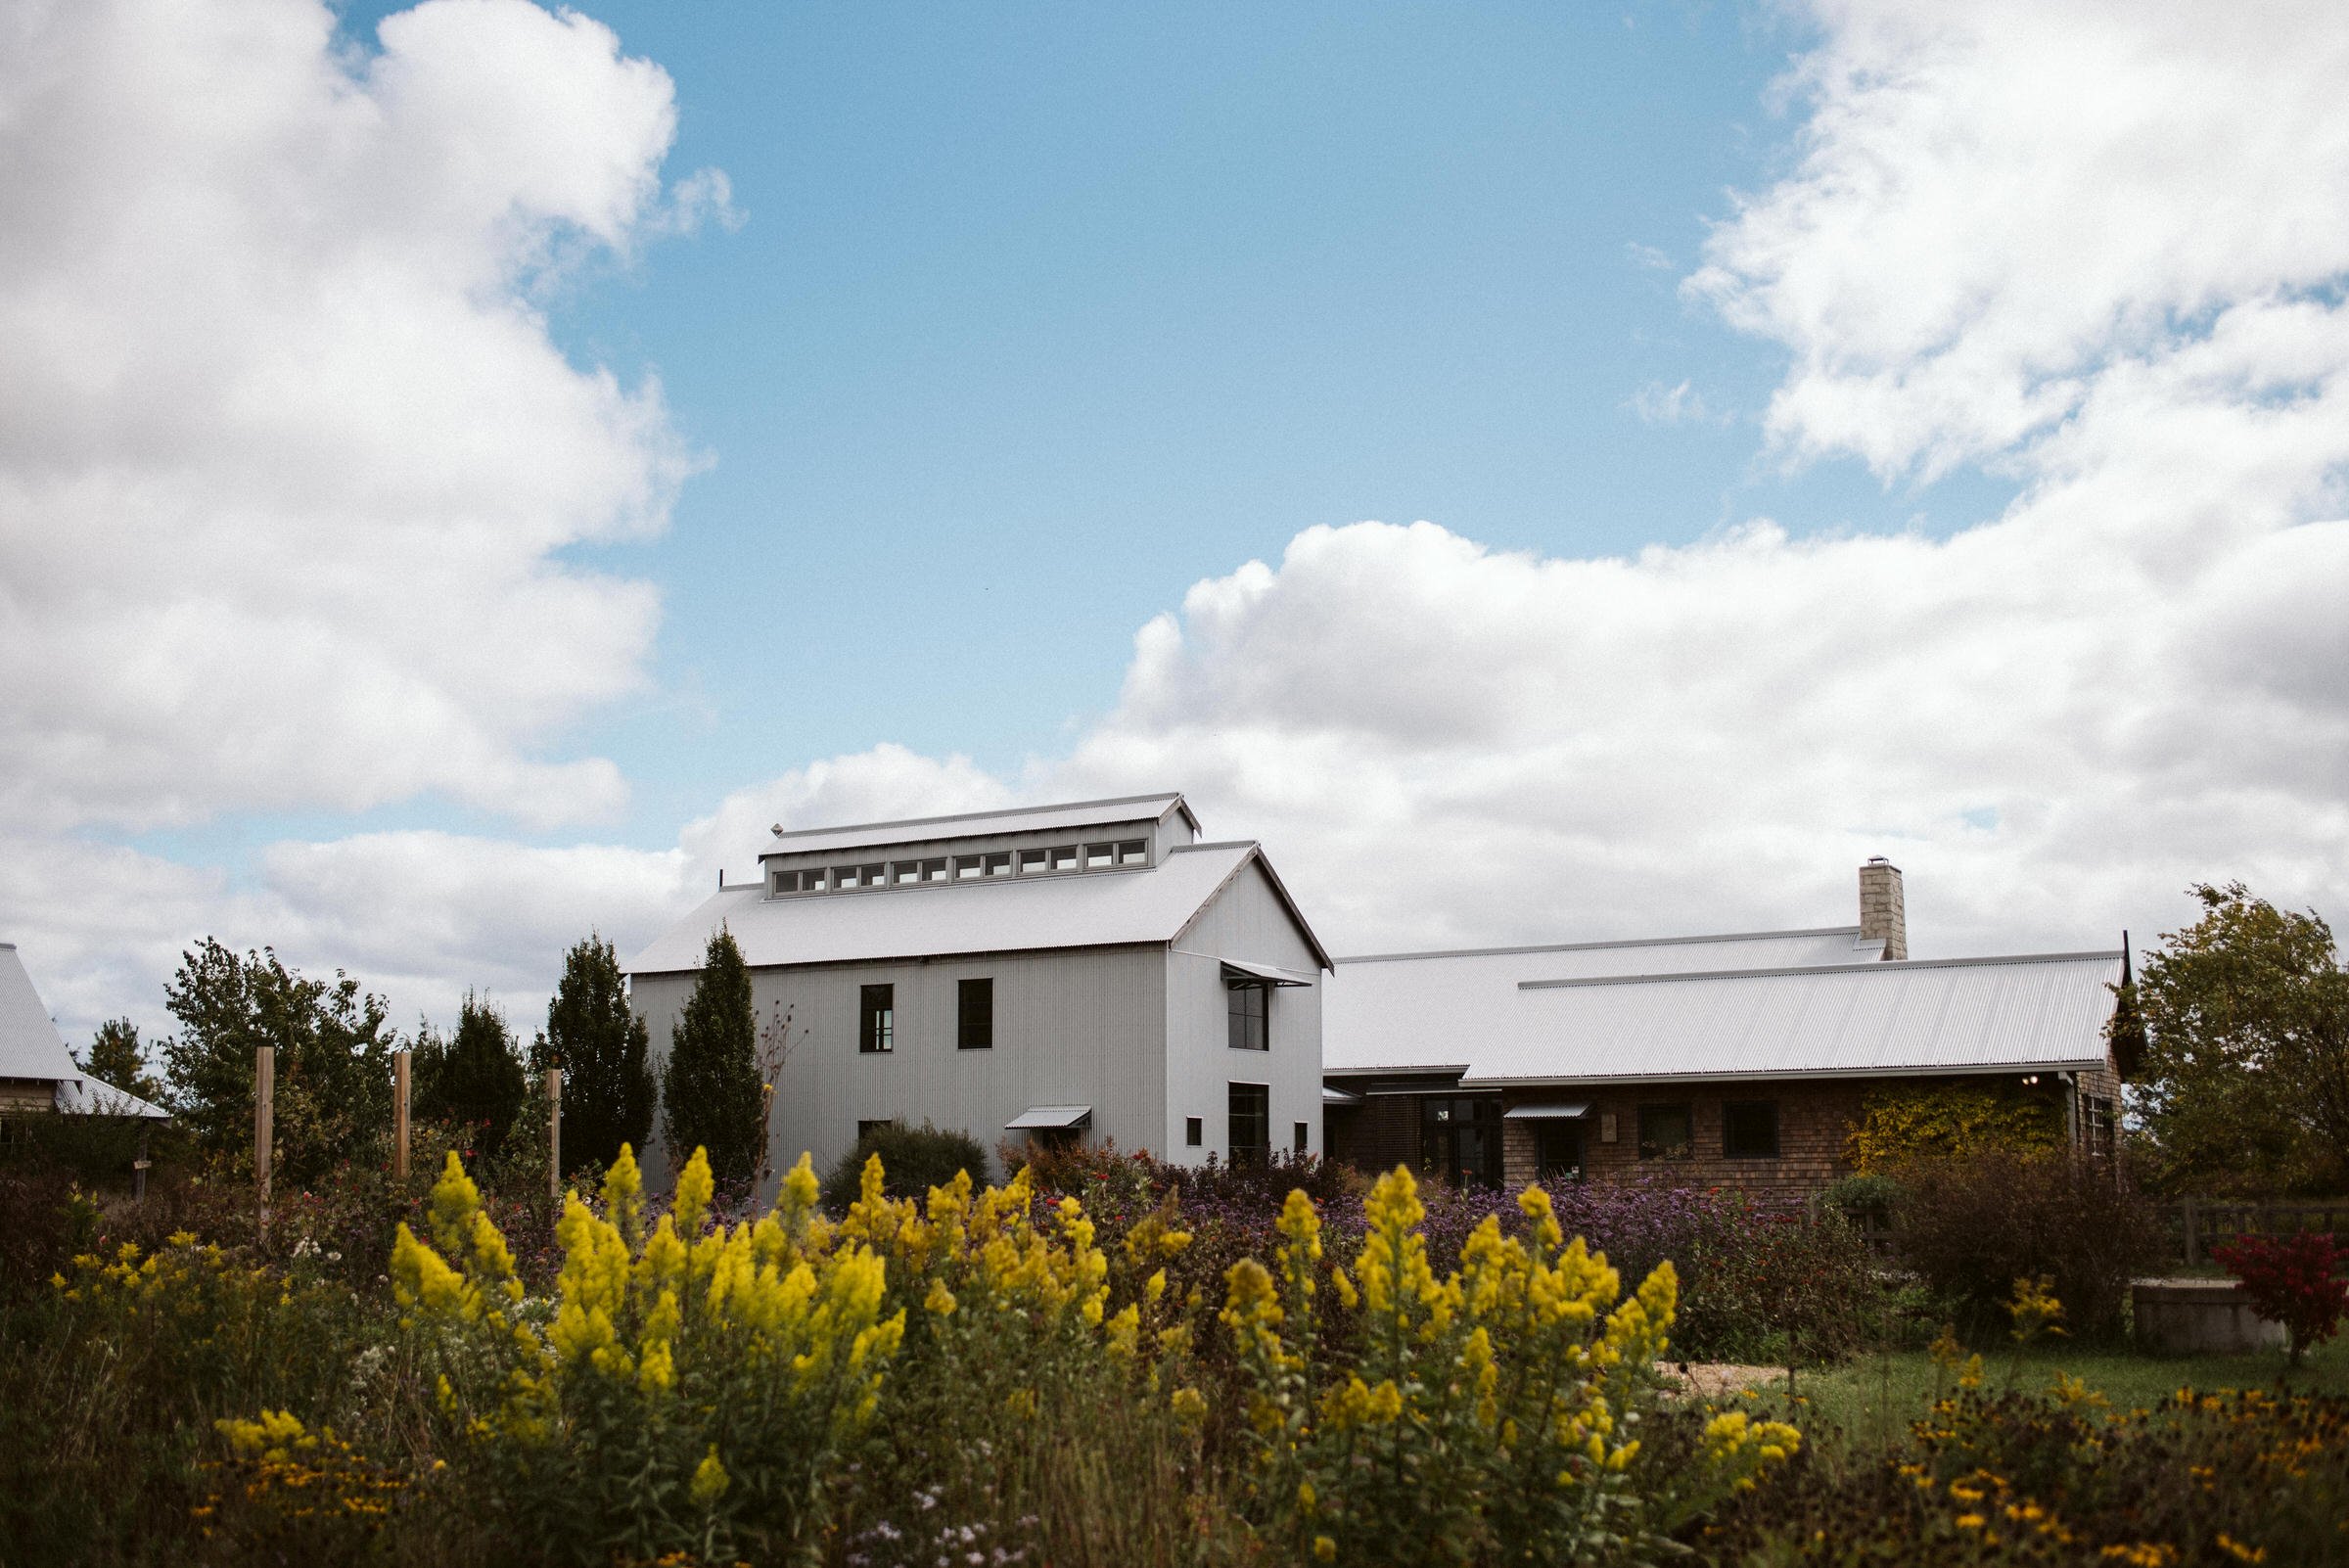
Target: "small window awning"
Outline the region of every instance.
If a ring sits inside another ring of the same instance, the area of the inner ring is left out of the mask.
[[[1006,1130],[1064,1130],[1082,1127],[1089,1123],[1091,1112],[1090,1105],[1045,1105],[1030,1107],[1006,1125]]]
[[[1342,1088],[1324,1084],[1321,1093],[1322,1103],[1333,1106],[1355,1106],[1362,1103],[1362,1095]]]
[[[1589,1109],[1588,1102],[1553,1101],[1522,1104],[1510,1107],[1503,1112],[1503,1120],[1557,1120],[1580,1119],[1588,1116]]]
[[[1221,961],[1222,975],[1227,984],[1234,982],[1251,982],[1267,984],[1277,987],[1307,987],[1313,983],[1312,977],[1272,966],[1225,959]]]

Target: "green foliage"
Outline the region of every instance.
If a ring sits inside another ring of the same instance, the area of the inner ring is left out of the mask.
[[[2159,1244],[2158,1223],[2150,1209],[2109,1167],[2060,1154],[2023,1157],[1992,1152],[1966,1159],[1924,1162],[1906,1168],[1895,1213],[1901,1256],[1944,1301],[1971,1338],[1982,1339],[2004,1323],[2004,1304],[2018,1278],[2050,1276],[2075,1332],[2092,1340],[2119,1335],[2130,1280],[2152,1262]]]
[[[1821,1194],[1822,1201],[1830,1207],[1854,1216],[1870,1215],[1886,1218],[1897,1204],[1903,1190],[1898,1180],[1889,1175],[1879,1171],[1848,1175],[1830,1183]]]
[[[1994,1084],[1957,1084],[1889,1086],[1872,1090],[1866,1097],[1864,1122],[1848,1134],[1845,1153],[1860,1173],[1881,1172],[1917,1159],[1969,1157],[1993,1151],[2026,1156],[2054,1153],[2066,1146],[2062,1108],[2050,1094],[2019,1084],[2002,1082]]]
[[[673,1029],[662,1079],[663,1136],[672,1162],[679,1163],[695,1148],[705,1149],[716,1179],[730,1187],[747,1185],[759,1172],[764,1137],[764,1089],[759,1073],[752,982],[741,952],[730,932],[722,929],[711,939],[697,982]]]
[[[2279,910],[2238,884],[2194,887],[2205,914],[2146,955],[2136,989],[2149,1038],[2137,1087],[2155,1178],[2168,1190],[2217,1192],[2333,1191],[2349,1184],[2349,984],[2328,926],[2319,916]]]
[[[469,991],[462,999],[459,1022],[453,1036],[444,1042],[428,1031],[421,1032],[412,1062],[414,1108],[416,1118],[452,1122],[480,1129],[479,1150],[484,1159],[499,1159],[528,1090],[515,1041],[500,1011]]]
[[[2244,1391],[2204,1394],[2182,1388],[2147,1407],[2117,1410],[2080,1382],[2058,1373],[2050,1392],[1994,1394],[1969,1386],[1940,1397],[1880,1462],[1840,1473],[1804,1465],[1690,1535],[1702,1553],[1715,1562],[1752,1565],[1942,1563],[2176,1567],[2185,1564],[2264,1563],[2270,1568],[2312,1568],[2340,1562],[2349,1504],[2349,1399]]]
[[[853,1149],[834,1164],[823,1184],[824,1203],[835,1213],[843,1212],[858,1197],[863,1171],[869,1158],[879,1157],[885,1172],[886,1192],[893,1198],[920,1198],[933,1186],[947,1186],[958,1173],[968,1173],[974,1181],[985,1181],[988,1172],[987,1157],[977,1141],[959,1130],[941,1130],[926,1121],[916,1129],[893,1121],[865,1130]]]
[[[553,1066],[563,1070],[563,1163],[566,1176],[587,1166],[610,1166],[622,1146],[642,1147],[653,1130],[658,1086],[648,1059],[649,1038],[646,1025],[629,1004],[614,945],[593,933],[567,952],[562,976],[550,1002],[545,1032],[532,1043],[531,1066],[537,1072]]]
[[[255,1047],[275,1046],[274,1132],[279,1169],[290,1178],[304,1179],[387,1132],[391,1114],[391,1051],[383,997],[362,993],[359,983],[339,971],[333,983],[303,977],[283,965],[270,948],[239,955],[208,937],[183,960],[166,989],[166,1002],[182,1029],[161,1048],[185,1120],[205,1149],[224,1155],[250,1151],[253,1137]]]
[[[161,1103],[163,1092],[161,1083],[150,1074],[136,1025],[126,1017],[103,1022],[96,1031],[90,1049],[76,1060],[83,1071],[101,1083],[153,1103]]]

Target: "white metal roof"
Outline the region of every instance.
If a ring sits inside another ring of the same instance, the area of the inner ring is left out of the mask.
[[[1180,810],[1195,832],[1199,825],[1178,792],[892,821],[778,832],[760,857],[1023,832],[1159,821],[1171,810]]]
[[[1503,988],[1485,984],[1388,992],[1374,1009],[1354,993],[1355,971],[1343,966],[1326,990],[1325,1061],[1330,1071],[1413,1070],[1468,1059],[1467,1083],[1579,1084],[1620,1079],[1728,1079],[1793,1076],[2052,1069],[2101,1063],[2121,954],[2106,952],[1761,968],[1551,980],[1530,975]]]
[[[153,1120],[171,1120],[171,1113],[137,1096],[95,1079],[83,1078],[59,1083],[56,1092],[56,1107],[62,1113],[119,1116]]]
[[[1252,861],[1271,871],[1254,843],[1175,847],[1153,867],[767,899],[760,887],[731,888],[715,895],[624,965],[629,974],[680,973],[700,968],[710,937],[724,924],[754,967],[1174,942],[1225,884]]]
[[[44,1006],[13,943],[0,943],[0,1078],[58,1082],[79,1079],[82,1075]]]

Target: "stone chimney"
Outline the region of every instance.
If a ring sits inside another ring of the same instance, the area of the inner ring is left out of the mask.
[[[1902,871],[1881,855],[1870,857],[1860,869],[1860,933],[1863,940],[1881,938],[1885,944],[1885,959],[1902,960],[1908,957],[1905,915],[1905,899]]]

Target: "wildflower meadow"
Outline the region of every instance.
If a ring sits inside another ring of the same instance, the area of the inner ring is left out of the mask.
[[[1678,1376],[1692,1326],[1715,1354],[1758,1347],[1819,1387],[1896,1332],[1901,1287],[1872,1268],[1834,1214],[1669,1188],[1462,1194],[1395,1170],[1371,1181],[1317,1166],[1186,1172],[1112,1151],[1047,1152],[991,1186],[964,1172],[917,1196],[894,1195],[877,1157],[847,1203],[829,1204],[805,1159],[762,1206],[729,1199],[699,1153],[653,1196],[631,1151],[560,1202],[510,1192],[450,1147],[433,1176],[287,1203],[309,1228],[257,1243],[225,1186],[199,1182],[135,1208],[49,1190],[60,1257],[44,1278],[12,1273],[0,1311],[1,1559],[50,1563],[823,1564],[849,1568],[1337,1563],[1395,1565],[1704,1562],[2327,1562],[2349,1547],[2349,1399],[2320,1391],[2178,1389],[2139,1405],[2111,1401],[2076,1377],[2025,1375],[2024,1347],[2062,1339],[2066,1309],[2044,1274],[2010,1291],[2006,1382],[1944,1331],[1930,1396],[1873,1451],[1760,1363],[1751,1386],[1707,1394]]]

